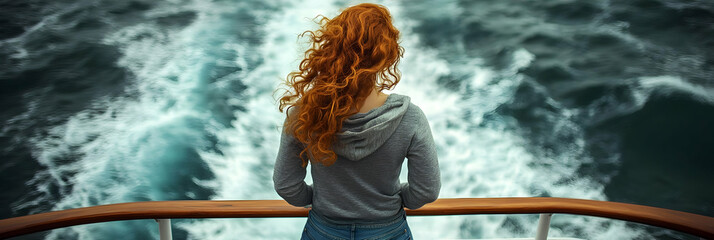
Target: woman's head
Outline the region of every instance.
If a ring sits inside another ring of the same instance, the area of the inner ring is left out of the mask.
[[[288,116],[284,129],[307,147],[300,155],[305,167],[308,159],[330,166],[336,159],[336,155],[332,150],[335,134],[339,132],[345,119],[357,111],[371,91],[390,89],[400,81],[400,75],[397,65],[405,50],[398,44],[399,32],[393,25],[390,14],[386,8],[380,5],[365,3],[344,9],[339,15],[331,19],[323,16],[319,21],[321,28],[315,31],[306,31],[301,36],[307,35],[313,45],[305,53],[305,58],[299,63],[299,70],[288,74],[287,85],[292,89],[280,99],[280,110],[295,107]]]

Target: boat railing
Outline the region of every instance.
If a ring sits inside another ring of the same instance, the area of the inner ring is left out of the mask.
[[[11,218],[0,220],[0,239],[76,225],[114,221],[145,219],[156,219],[159,223],[160,240],[171,239],[170,219],[189,218],[260,218],[283,217],[306,217],[310,209],[292,206],[281,200],[183,200],[179,201],[156,201],[121,203],[55,211]],[[594,216],[629,221],[675,230],[707,239],[714,239],[714,218],[706,216],[673,210],[640,205],[604,201],[562,198],[540,197],[518,197],[514,198],[452,198],[440,199],[415,210],[406,209],[408,216],[486,214],[541,214],[535,236],[536,240],[547,239],[550,219],[553,213]]]

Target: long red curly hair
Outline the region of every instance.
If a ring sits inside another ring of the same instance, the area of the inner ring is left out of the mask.
[[[337,16],[332,19],[322,16],[318,22],[321,26],[319,30],[302,32],[300,38],[307,34],[312,46],[305,53],[305,58],[299,63],[299,70],[288,74],[286,84],[290,89],[279,100],[281,113],[287,108],[284,129],[307,147],[299,154],[305,168],[309,161],[318,162],[326,166],[333,164],[338,157],[332,149],[337,134],[341,131],[343,121],[358,111],[372,90],[380,91],[393,88],[400,81],[400,71],[396,68],[405,50],[398,44],[399,32],[392,24],[392,19],[388,10],[382,5],[363,3],[345,9]]]

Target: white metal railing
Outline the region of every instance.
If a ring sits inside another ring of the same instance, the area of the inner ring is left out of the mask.
[[[537,227],[535,240],[547,240],[550,223],[550,218],[551,220],[552,214],[550,213],[542,213],[544,214],[540,214],[539,218],[538,227]]]
[[[156,219],[159,225],[159,228],[160,240],[172,240],[171,221],[171,219]]]

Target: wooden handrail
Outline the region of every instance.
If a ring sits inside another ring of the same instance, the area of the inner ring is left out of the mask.
[[[0,238],[6,238],[35,232],[83,224],[136,219],[206,218],[251,218],[274,217],[306,217],[309,209],[291,206],[282,200],[239,200],[225,201],[187,200],[185,201],[160,201],[121,203],[49,212],[0,220]],[[657,226],[683,232],[714,240],[714,218],[685,212],[632,204],[579,199],[534,197],[532,198],[466,198],[440,199],[417,210],[407,210],[407,214],[413,216],[422,215],[505,214],[559,213],[594,216],[623,220]]]

